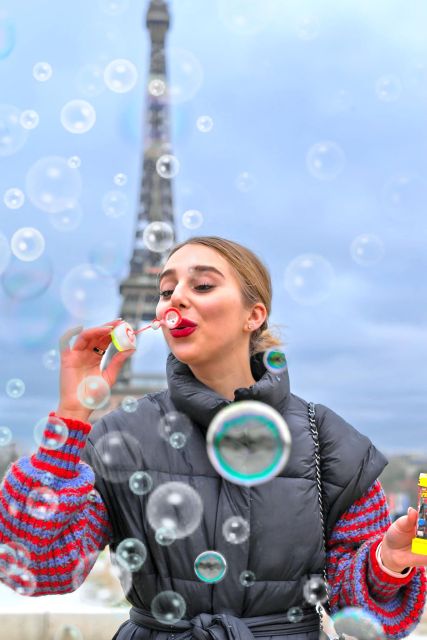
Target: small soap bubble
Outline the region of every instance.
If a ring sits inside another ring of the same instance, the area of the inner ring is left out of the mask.
[[[299,607],[291,607],[287,612],[287,619],[292,623],[297,623],[304,619],[304,615],[303,610]]]
[[[0,447],[2,447],[8,445],[12,440],[12,432],[10,428],[6,426],[0,426]]]
[[[41,256],[45,248],[45,241],[41,232],[34,228],[30,227],[24,227],[17,230],[13,235],[11,239],[11,249],[14,255],[19,259],[26,262],[30,262],[35,260]]]
[[[222,531],[224,537],[227,542],[234,544],[241,544],[247,540],[249,536],[250,532],[250,526],[248,522],[243,517],[239,516],[232,516],[223,523]]]
[[[61,232],[69,232],[73,231],[79,227],[83,218],[83,212],[81,207],[77,202],[75,204],[68,206],[62,211],[50,215],[49,220],[52,226],[57,230]]]
[[[116,558],[119,564],[124,568],[132,572],[135,572],[140,570],[146,559],[147,555],[146,547],[142,541],[135,538],[129,538],[122,540],[116,549]]]
[[[235,183],[238,190],[245,193],[253,189],[256,183],[255,177],[248,172],[244,171],[239,174],[236,179]]]
[[[107,406],[110,400],[111,394],[111,389],[106,380],[101,376],[88,376],[81,381],[77,388],[77,397],[80,403],[85,407],[94,410],[103,408]]]
[[[195,229],[201,226],[203,222],[203,214],[198,210],[191,209],[184,212],[182,218],[182,222],[185,227],[189,229]]]
[[[384,640],[386,637],[383,627],[375,615],[364,609],[356,607],[347,607],[331,616],[336,632],[354,637],[360,640]]]
[[[287,362],[285,354],[283,352],[276,349],[270,349],[264,352],[263,359],[263,363],[267,370],[273,373],[277,374],[281,373],[286,370],[287,366]]]
[[[171,308],[167,310],[166,311],[164,315],[164,320],[168,328],[171,329],[175,328],[181,321],[181,315],[178,310],[174,309],[175,308]]]
[[[57,213],[76,203],[82,191],[82,179],[78,170],[70,167],[66,158],[55,156],[49,156],[40,159],[32,165],[27,174],[26,181],[26,192],[28,197],[34,206],[49,213]]]
[[[22,207],[25,201],[25,196],[22,190],[18,188],[10,188],[6,190],[3,200],[6,206],[11,209],[18,209]]]
[[[156,542],[162,546],[168,546],[172,544],[176,539],[176,531],[172,528],[160,527],[162,528],[157,529],[155,533],[155,538]]]
[[[192,433],[193,429],[191,421],[185,414],[178,412],[168,412],[159,420],[159,433],[162,438],[170,443],[172,447],[179,449],[183,447]]]
[[[379,262],[383,257],[385,252],[382,240],[377,236],[373,234],[361,234],[352,241],[350,248],[350,253],[353,260],[363,266],[370,266]]]
[[[79,156],[76,155],[69,157],[67,162],[69,167],[72,168],[79,168],[81,165],[81,160]]]
[[[400,97],[402,92],[402,83],[399,77],[395,75],[391,74],[387,74],[382,76],[377,80],[375,88],[378,99],[383,102],[393,102],[397,101]]]
[[[169,441],[170,445],[175,449],[182,449],[185,445],[187,441],[187,436],[184,434],[179,432],[175,432],[177,433],[174,433],[170,436]]]
[[[168,47],[169,74],[167,88],[167,97],[169,104],[181,104],[190,100],[197,94],[203,84],[204,74],[203,68],[200,62],[191,51],[186,50],[174,47]],[[160,65],[164,64],[164,50],[160,49],[152,58],[152,68],[156,68]]]
[[[322,141],[311,146],[306,155],[306,165],[308,170],[311,175],[319,180],[326,181],[332,180],[338,177],[342,172],[345,165],[345,154],[339,145],[332,141]]]
[[[40,487],[32,490],[28,495],[25,508],[28,513],[33,517],[40,520],[48,520],[52,518],[58,510],[59,504],[59,497],[55,491],[47,487]]]
[[[123,186],[127,184],[128,179],[125,173],[117,173],[114,177],[113,179],[114,183],[118,186]]]
[[[38,126],[39,122],[39,115],[36,111],[32,110],[24,110],[21,114],[20,119],[20,123],[23,128],[30,130],[34,129]]]
[[[125,266],[125,262],[123,252],[117,242],[110,240],[100,241],[96,241],[90,250],[89,255],[90,262],[93,266],[101,275],[110,276],[117,276],[121,273]]]
[[[116,93],[124,93],[133,89],[136,84],[138,77],[138,72],[136,67],[130,60],[124,59],[114,59],[104,68],[104,81],[107,87],[112,91]]]
[[[319,22],[316,16],[311,15],[307,15],[300,18],[297,24],[296,28],[298,37],[302,40],[307,41],[313,40],[318,37],[319,31]]]
[[[249,587],[254,585],[256,578],[255,573],[249,570],[245,570],[240,574],[239,579],[240,583],[245,587]]]
[[[143,232],[143,237],[142,237],[144,245],[151,251],[159,253],[162,253],[171,248],[174,242],[174,231],[171,225],[168,223],[160,221],[154,221],[146,226]]]
[[[37,580],[34,574],[30,570],[26,569],[24,571],[19,573],[19,579],[20,583],[18,586],[14,587],[14,591],[20,595],[27,597],[31,597],[36,590],[37,586]]]
[[[25,383],[21,379],[17,378],[13,378],[8,381],[6,385],[6,394],[10,397],[16,399],[20,398],[25,392]]]
[[[284,281],[285,288],[289,294],[296,302],[306,305],[313,305],[321,303],[329,297],[333,289],[335,282],[335,275],[333,267],[323,256],[315,254],[303,254],[293,259],[286,267]]]
[[[308,603],[313,605],[326,602],[328,596],[328,592],[327,585],[321,576],[313,576],[305,582],[303,588],[303,594],[305,599]]]
[[[26,142],[29,136],[28,130],[23,127],[20,122],[21,112],[17,107],[6,104],[0,104],[0,156],[9,156],[14,154],[22,148]]]
[[[157,172],[161,177],[166,179],[170,179],[174,177],[178,174],[180,168],[180,164],[178,160],[174,155],[170,154],[163,154],[157,159],[156,164],[156,168]]]
[[[36,424],[33,431],[34,440],[38,446],[51,450],[56,450],[65,444],[68,438],[69,432],[68,428],[64,421],[59,417],[55,416],[48,416],[40,419]]]
[[[111,190],[106,193],[103,197],[102,202],[102,208],[105,214],[106,215],[111,218],[117,218],[125,215],[128,209],[128,198],[123,192],[115,190]]]
[[[143,471],[137,471],[133,473],[129,479],[129,486],[132,492],[136,495],[144,495],[150,492],[153,486],[153,481],[151,476],[147,472]]]
[[[186,604],[182,596],[176,592],[172,591],[163,591],[156,595],[151,604],[151,612],[154,618],[156,618],[160,623],[172,625],[182,619],[186,610]]]
[[[200,116],[197,118],[196,125],[198,130],[203,133],[207,133],[211,131],[214,125],[213,120],[210,116],[206,115],[202,115],[204,116]]]
[[[125,396],[121,402],[121,406],[125,412],[130,413],[132,413],[136,411],[138,407],[138,399],[133,396]]]
[[[51,65],[47,62],[37,62],[33,67],[33,76],[37,81],[42,82],[48,81],[51,77],[53,72]]]
[[[105,86],[103,72],[103,68],[97,64],[90,64],[85,65],[79,69],[76,78],[76,85],[79,92],[88,97],[95,97],[105,91]]]
[[[162,79],[156,78],[154,78],[149,81],[148,87],[148,91],[152,96],[157,97],[158,97],[164,94],[166,90],[166,84]]]
[[[111,296],[115,296],[116,284],[114,279],[101,273],[90,264],[84,263],[76,266],[66,273],[60,285],[60,292],[62,303],[69,312],[76,317],[85,321],[92,318],[98,318],[101,313],[109,313]]]
[[[391,177],[385,184],[383,188],[382,199],[383,205],[387,213],[393,220],[405,222],[407,224],[413,221],[417,224],[419,216],[424,216],[425,206],[427,199],[427,181],[419,175],[410,173],[402,173]]]
[[[194,565],[194,570],[198,578],[204,582],[209,583],[214,583],[218,582],[224,578],[227,568],[227,563],[223,555],[217,551],[209,550],[199,554],[195,560]]]
[[[84,100],[79,99],[75,99],[66,103],[62,108],[60,114],[60,120],[63,127],[72,134],[82,134],[88,132],[94,125],[96,121],[96,112],[92,104]]]
[[[288,426],[282,416],[274,409],[267,404],[256,401],[242,401],[235,404],[231,404],[217,413],[209,426],[206,438],[208,456],[213,466],[221,476],[230,481],[245,486],[249,486],[263,483],[278,475],[284,467],[289,457],[291,445],[291,437]]]
[[[149,524],[155,530],[161,528],[174,529],[177,538],[183,538],[194,532],[200,524],[203,512],[203,503],[201,497],[193,488],[186,484],[179,482],[168,482],[160,485],[151,493],[148,500],[146,513]]]

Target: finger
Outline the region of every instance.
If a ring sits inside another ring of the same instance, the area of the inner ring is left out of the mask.
[[[108,325],[99,326],[88,329],[81,333],[74,345],[73,350],[80,351],[84,350],[92,346],[100,346],[101,339],[105,344],[105,338],[109,338],[110,333],[116,324],[112,323]],[[108,345],[109,339],[107,343]]]
[[[118,352],[114,355],[109,363],[103,372],[103,375],[106,379],[111,388],[114,385],[117,379],[119,373],[124,363],[128,358],[132,356],[136,349],[131,349],[124,351]]]
[[[83,325],[79,325],[79,326],[68,329],[59,339],[59,345],[60,353],[70,349],[70,345],[69,342],[71,338],[81,333],[83,329]]]
[[[402,516],[395,521],[393,525],[398,531],[402,533],[407,534],[413,531],[416,525],[417,518],[414,518],[413,515],[405,515],[407,516]]]

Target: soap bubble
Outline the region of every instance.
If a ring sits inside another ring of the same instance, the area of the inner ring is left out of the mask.
[[[81,160],[79,156],[73,155],[75,156],[71,156],[68,160],[68,166],[73,169],[78,168],[81,166]]]
[[[235,183],[238,190],[245,193],[251,190],[256,185],[256,181],[253,175],[248,172],[244,171],[239,174],[236,179]]]
[[[45,241],[41,232],[34,228],[30,227],[24,227],[17,230],[13,235],[11,239],[11,249],[14,255],[19,259],[26,262],[30,262],[35,260],[41,256],[45,248]]]
[[[112,276],[118,276],[124,268],[125,264],[124,253],[116,242],[107,240],[100,242],[96,242],[89,251],[89,260],[91,264],[101,275]]]
[[[196,125],[198,130],[203,133],[207,133],[211,131],[213,127],[213,120],[210,116],[206,115],[202,116],[197,117]]]
[[[175,448],[182,448],[190,437],[193,429],[191,421],[185,414],[178,412],[168,412],[160,419],[159,426],[159,433],[162,438],[170,443]]]
[[[424,215],[427,198],[427,182],[417,174],[405,173],[394,175],[385,183],[382,194],[382,200],[384,208],[393,220],[406,222]]]
[[[29,134],[28,130],[23,127],[20,122],[21,114],[21,110],[14,106],[6,104],[0,104],[0,156],[9,156],[14,154],[22,148],[28,139]]]
[[[194,209],[185,211],[182,217],[182,222],[185,227],[189,229],[195,229],[201,226],[203,222],[203,214],[197,210]]]
[[[152,329],[154,330],[158,330],[161,326],[161,322],[157,320],[154,320],[151,325]]]
[[[108,314],[110,307],[110,302],[116,295],[116,283],[112,278],[101,275],[92,265],[83,263],[73,268],[66,273],[60,285],[60,291],[61,299],[65,307],[72,315],[85,320],[93,318],[97,318],[102,315]]]
[[[337,143],[330,141],[322,141],[311,146],[306,155],[306,165],[311,175],[316,178],[323,181],[333,180],[343,171],[345,163],[345,156],[343,151]]]
[[[272,373],[277,374],[281,373],[287,369],[287,363],[285,354],[283,352],[276,349],[270,349],[265,351],[263,355],[263,362],[266,369]]]
[[[375,88],[377,97],[384,102],[392,102],[396,101],[400,98],[402,91],[402,83],[399,77],[395,75],[391,74],[387,74],[382,76],[377,80]]]
[[[350,253],[353,260],[363,266],[369,266],[378,263],[383,257],[385,252],[382,240],[377,236],[373,234],[361,234],[352,241],[350,248]]]
[[[49,156],[40,159],[32,165],[27,174],[26,181],[26,192],[30,200],[35,207],[49,213],[57,213],[75,204],[81,194],[82,188],[82,183],[80,172],[76,169],[70,167],[66,158],[55,156]]]
[[[216,551],[208,550],[210,551],[205,551],[199,554],[195,560],[194,565],[194,570],[198,578],[204,582],[209,583],[214,583],[218,582],[224,578],[227,568],[227,563],[223,555]]]
[[[76,86],[79,92],[87,97],[95,97],[99,95],[105,90],[104,75],[103,69],[100,65],[89,63],[79,69],[76,76]]]
[[[123,186],[127,184],[128,179],[125,173],[117,173],[114,177],[113,179],[114,183],[118,186]]]
[[[43,366],[47,369],[51,371],[55,371],[59,369],[60,363],[60,357],[59,352],[55,349],[51,349],[43,354],[42,359]]]
[[[245,587],[249,587],[254,585],[256,578],[255,573],[249,570],[245,570],[240,574],[239,579],[240,583]]]
[[[0,232],[0,275],[4,272],[8,265],[10,260],[11,254],[9,242],[4,234]]]
[[[179,172],[180,164],[178,160],[174,155],[168,154],[163,154],[157,159],[156,164],[156,168],[157,172],[161,177],[166,179],[170,179],[176,176]]]
[[[304,583],[303,590],[303,594],[306,601],[310,604],[315,605],[319,603],[325,603],[328,597],[328,592],[327,585],[321,576],[312,576]]]
[[[298,37],[302,40],[307,41],[313,40],[318,37],[319,31],[319,22],[316,16],[311,15],[307,15],[300,18],[297,24],[296,28]]]
[[[84,378],[77,387],[77,397],[80,403],[85,407],[93,410],[98,409],[105,408],[110,401],[111,391],[110,387],[106,380],[101,376],[92,375]]]
[[[49,220],[52,226],[57,230],[61,232],[68,232],[73,231],[79,227],[83,218],[83,212],[81,206],[77,203],[72,204],[74,205],[67,206],[64,210],[50,215]]]
[[[384,640],[386,636],[383,627],[374,614],[361,608],[355,607],[347,607],[334,614],[331,618],[337,633],[340,633],[355,637],[359,640]]]
[[[53,278],[53,265],[51,259],[45,254],[44,254],[36,260],[29,262],[25,262],[13,256],[1,279],[4,291],[6,295],[15,300],[26,300],[40,296],[49,288]]]
[[[289,456],[291,444],[291,436],[286,422],[276,410],[266,404],[256,401],[243,401],[226,407],[217,413],[209,426],[206,438],[208,455],[212,464],[219,474],[227,480],[245,486],[249,486],[263,483],[278,475],[284,467]]]
[[[12,440],[12,432],[10,428],[6,426],[0,426],[0,447],[8,445]]]
[[[227,542],[234,544],[241,544],[247,540],[249,536],[250,532],[250,526],[248,522],[243,517],[239,516],[230,516],[223,524],[222,529],[223,535]]]
[[[274,14],[274,0],[252,0],[249,2],[246,0],[219,0],[219,16],[227,28],[236,34],[245,36],[254,34],[265,29],[270,22]]]
[[[116,558],[119,564],[120,564],[126,569],[132,572],[135,572],[140,570],[146,559],[147,555],[147,551],[143,542],[135,538],[127,538],[120,542],[116,549]]]
[[[129,0],[98,0],[98,5],[101,10],[105,13],[111,16],[115,16],[119,15],[123,13],[128,9],[129,5]]]
[[[136,411],[138,407],[138,400],[136,397],[132,396],[125,396],[122,401],[121,404],[122,409],[127,413],[132,413]]]
[[[304,619],[304,615],[303,610],[299,607],[291,607],[287,612],[287,617],[289,621],[293,623],[297,623]]]
[[[102,202],[102,208],[104,212],[108,217],[113,218],[117,218],[123,216],[127,212],[128,208],[128,199],[126,195],[120,191],[115,190],[111,190],[106,193],[103,197]]]
[[[300,304],[311,305],[319,304],[329,297],[335,282],[335,276],[334,271],[330,263],[320,255],[314,254],[302,254],[291,261],[286,268],[285,273],[285,287],[291,297]]]
[[[80,629],[76,626],[72,624],[61,624],[61,626],[56,630],[54,635],[53,640],[84,640],[83,635]]]
[[[166,85],[165,81],[159,78],[154,78],[149,81],[148,86],[148,91],[152,96],[157,97],[158,97],[164,94],[166,90]]]
[[[154,618],[156,618],[160,623],[172,625],[182,619],[185,614],[186,608],[186,604],[182,596],[176,592],[172,591],[163,591],[156,595],[151,604],[151,612]]]
[[[36,80],[40,82],[44,82],[50,79],[52,75],[53,71],[51,65],[46,62],[37,62],[33,67],[33,76]]]
[[[25,509],[31,517],[41,520],[49,520],[54,516],[58,509],[59,505],[59,497],[55,491],[47,487],[40,487],[32,490],[28,495],[26,502]]]
[[[111,91],[118,93],[124,93],[129,91],[134,88],[138,79],[138,72],[136,67],[130,60],[124,59],[115,59],[108,64],[104,70],[104,82]]]
[[[14,48],[16,40],[16,36],[15,25],[12,20],[6,17],[2,16],[0,19],[0,59],[4,59],[8,57],[11,52]]]
[[[96,112],[92,104],[84,100],[78,99],[73,99],[66,103],[62,108],[60,114],[60,120],[63,127],[72,134],[82,134],[88,132],[94,125],[96,121]]]
[[[22,207],[25,201],[25,196],[21,189],[12,187],[12,188],[7,189],[4,195],[3,199],[6,206],[11,209],[18,209]]]
[[[149,250],[158,253],[162,253],[171,248],[174,242],[174,231],[171,225],[168,223],[160,221],[154,221],[146,226],[143,232],[143,243]]]
[[[144,495],[150,492],[153,486],[153,481],[151,476],[147,472],[143,471],[137,471],[133,473],[129,479],[129,486],[132,492],[136,495]]]
[[[24,110],[21,114],[20,119],[20,123],[22,127],[26,129],[31,130],[37,127],[39,123],[39,115],[36,111],[32,110]]]
[[[193,533],[199,525],[202,517],[203,509],[203,503],[199,494],[190,486],[181,482],[174,481],[161,484],[152,492],[148,500],[146,514],[149,523],[155,531],[162,527],[174,530],[177,538],[183,538]]]
[[[181,316],[179,312],[179,311],[174,308],[169,308],[164,314],[164,320],[169,329],[175,328],[180,322],[181,320]]]
[[[191,100],[197,93],[200,89],[203,83],[204,75],[203,68],[200,62],[192,52],[184,49],[173,47],[168,47],[169,75],[167,89],[167,99],[170,104],[180,104]],[[152,67],[155,68],[160,64],[161,65],[165,55],[164,49],[154,54],[152,60]]]
[[[56,450],[66,443],[69,433],[68,428],[64,421],[59,417],[55,416],[47,416],[38,420],[33,430],[33,434],[36,444],[50,450]]]
[[[162,527],[157,529],[155,533],[155,538],[156,542],[162,546],[168,546],[172,544],[176,539],[176,534],[175,529],[171,528]]]
[[[95,455],[92,466],[96,474],[100,476],[110,483],[119,483],[124,482],[129,483],[134,473],[139,472],[143,467],[143,458],[141,446],[141,442],[129,433],[124,431],[112,431],[105,434],[98,439],[94,446],[96,455]],[[140,490],[148,480],[139,478],[135,480],[135,477],[132,481],[132,485],[135,489]]]
[[[20,595],[30,597],[35,593],[37,586],[37,580],[34,574],[30,570],[26,568],[25,571],[21,572],[16,576],[19,580],[19,585],[14,586],[14,591]]]

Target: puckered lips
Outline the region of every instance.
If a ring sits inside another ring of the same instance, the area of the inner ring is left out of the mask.
[[[178,338],[182,338],[187,336],[194,332],[197,327],[197,324],[186,318],[184,316],[178,326],[170,330],[170,333],[173,337]]]

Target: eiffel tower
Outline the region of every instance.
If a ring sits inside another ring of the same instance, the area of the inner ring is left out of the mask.
[[[136,330],[142,321],[149,322],[154,318],[158,297],[157,279],[168,252],[151,251],[143,242],[144,229],[152,222],[161,221],[171,226],[175,242],[172,183],[170,179],[160,176],[155,165],[160,157],[171,153],[169,122],[168,89],[165,53],[165,41],[170,22],[169,10],[166,0],[150,0],[146,16],[146,25],[150,35],[151,46],[145,110],[144,131],[143,160],[139,205],[135,230],[133,251],[130,261],[129,275],[120,283],[119,290],[122,298],[119,316],[129,323]],[[165,387],[165,379],[163,375],[138,374],[132,370],[132,358],[129,358],[125,363],[112,390],[112,396],[108,411],[117,406],[124,396],[139,396]],[[111,344],[105,359],[109,360],[116,351]],[[97,418],[102,414],[97,411],[90,421]]]

